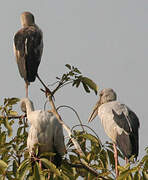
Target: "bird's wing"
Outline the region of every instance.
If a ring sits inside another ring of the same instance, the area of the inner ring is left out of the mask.
[[[139,120],[136,114],[131,110],[127,107],[128,111],[128,117],[127,117],[130,123],[132,130],[132,134],[131,132],[130,137],[133,149],[132,147],[132,154],[136,155],[135,156],[135,158],[137,158],[139,151],[139,129],[140,125]]]
[[[117,114],[113,109],[112,111],[114,115],[114,120],[120,128],[123,128],[125,132],[126,131],[129,135],[130,140],[132,147],[132,149],[131,154],[136,156],[135,157],[139,156],[138,155],[139,149],[139,137],[138,133],[139,125],[139,120],[136,114],[127,107],[126,105],[122,104],[121,105],[122,112],[119,114]],[[122,142],[117,142],[119,146],[120,146],[121,143]],[[118,137],[117,136],[117,141],[118,141],[118,138]],[[120,139],[119,141],[121,141],[121,138],[119,138]]]
[[[24,54],[21,54],[21,51],[17,49],[16,50],[15,42],[13,45],[15,57],[16,57],[16,61],[18,66],[19,72],[22,78],[24,78],[26,81],[26,71],[25,62],[25,58]]]
[[[132,130],[129,120],[123,112],[120,113],[122,114],[118,114],[114,109],[112,109],[113,117],[114,120],[119,127],[123,129],[128,133],[130,133]]]
[[[131,109],[126,106],[126,107],[128,111],[127,119],[128,119],[131,126],[133,132],[135,133],[135,131],[137,131],[140,126],[139,120],[137,116]]]
[[[36,26],[28,26],[30,27],[23,28],[16,33],[14,37],[14,50],[18,66],[20,74],[24,79],[30,81],[28,82],[33,82],[35,79],[37,73],[38,67],[40,63],[43,49],[43,45],[42,34],[41,30]],[[25,71],[26,73],[26,74],[24,73]]]
[[[57,152],[61,155],[63,155],[64,154],[66,150],[65,147],[64,138],[62,125],[60,124],[56,118],[55,116],[54,119],[54,137],[53,141],[54,143],[54,147],[56,151]]]
[[[129,109],[126,105],[122,104],[120,104],[120,111],[117,112],[116,110],[112,109],[112,112],[114,116],[113,115],[114,120],[120,128],[123,128],[127,133],[128,131],[128,133],[137,131],[139,127],[139,120],[135,113]]]

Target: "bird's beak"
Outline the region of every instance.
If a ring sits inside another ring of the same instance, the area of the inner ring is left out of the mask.
[[[98,113],[98,109],[101,104],[99,100],[94,107],[92,112],[88,120],[88,122],[90,122],[96,117]]]

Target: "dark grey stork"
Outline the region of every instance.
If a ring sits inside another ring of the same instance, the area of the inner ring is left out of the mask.
[[[38,77],[38,67],[40,63],[43,49],[43,37],[42,32],[39,28],[35,23],[34,15],[29,12],[25,12],[21,14],[21,20],[22,28],[15,34],[14,39],[14,52],[16,57],[16,61],[18,66],[19,72],[22,78],[24,78],[26,85],[26,97],[28,97],[28,86],[30,83],[35,81],[36,77]]]
[[[89,122],[93,120],[96,117],[97,113],[99,117],[106,133],[113,142],[114,151],[115,163],[116,176],[118,176],[118,171],[117,167],[118,159],[116,146],[116,144],[125,157],[126,161],[133,155],[137,158],[139,150],[139,137],[138,132],[140,124],[139,125],[139,120],[135,113],[128,107],[124,104],[119,103],[121,102],[116,101],[116,94],[113,89],[107,88],[103,89],[100,93],[100,98],[95,107],[89,119]]]
[[[39,154],[45,152],[51,152],[56,153],[52,162],[55,163],[55,164],[57,167],[61,165],[62,159],[62,157],[66,151],[65,148],[64,138],[62,125],[59,122],[55,115],[51,112],[40,110],[34,110],[34,108],[33,104],[31,100],[27,98],[25,98],[21,100],[21,110],[27,114],[27,118],[31,126],[29,130],[27,141],[27,145],[29,152],[31,156],[34,155],[34,146],[35,144],[39,144]]]

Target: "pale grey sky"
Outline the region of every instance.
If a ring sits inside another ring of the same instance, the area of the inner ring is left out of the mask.
[[[1,3],[0,9],[1,29],[1,41],[0,45],[1,59],[0,63],[1,91],[1,100],[5,97],[17,97],[21,98],[25,95],[24,82],[20,77],[13,53],[13,35],[20,27],[20,14],[24,11],[31,11],[34,15],[36,19],[36,23],[40,26],[44,34],[44,50],[42,60],[39,69],[39,73],[43,80],[49,84],[55,82],[55,77],[61,75],[66,71],[65,64],[70,64],[78,67],[84,75],[89,77],[97,83],[100,89],[107,87],[112,88],[117,92],[120,101],[124,103],[134,110],[138,116],[141,124],[140,131],[140,157],[144,156],[144,149],[148,144],[147,138],[148,134],[147,109],[148,109],[147,100],[148,86],[147,82],[148,54],[148,1],[146,0],[97,0],[27,0],[23,1],[17,0],[6,0]],[[89,94],[84,93],[82,89],[67,87],[58,92],[56,96],[56,105],[60,105],[64,104],[73,106],[78,112],[83,122],[87,125],[87,120],[93,106],[98,99],[93,92]],[[45,98],[40,90],[41,84],[37,80],[29,88],[30,97],[37,108],[42,108],[45,102]],[[98,118],[96,118],[90,125],[96,131],[103,142],[108,139],[104,131]],[[71,126],[79,123],[73,113],[69,110],[63,110],[64,121]]]

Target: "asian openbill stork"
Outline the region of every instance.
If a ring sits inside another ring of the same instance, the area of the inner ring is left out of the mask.
[[[116,94],[113,89],[108,88],[104,89],[100,92],[100,98],[98,102],[97,102],[89,119],[89,122],[93,120],[96,117],[97,113],[99,117],[106,133],[113,142],[114,152],[115,162],[115,166],[116,176],[118,176],[118,171],[117,167],[118,159],[116,146],[116,144],[125,157],[126,161],[127,162],[129,158],[133,155],[137,158],[139,150],[139,137],[138,133],[139,125],[139,120],[135,113],[128,107],[124,104],[119,103],[121,102],[116,101]]]
[[[39,144],[39,154],[45,152],[51,152],[56,153],[52,161],[57,167],[61,165],[62,159],[62,157],[66,151],[65,152],[65,147],[63,131],[62,125],[60,124],[58,120],[52,112],[45,111],[41,110],[34,110],[34,108],[33,104],[31,100],[27,98],[23,98],[21,101],[21,110],[27,114],[27,118],[31,126],[29,130],[27,141],[27,145],[30,155],[36,154],[34,152],[34,146],[35,144]]]
[[[29,82],[34,82],[37,76],[39,78],[37,73],[39,64],[40,64],[43,48],[43,36],[42,32],[39,28],[35,23],[35,20],[33,14],[29,12],[25,12],[21,14],[21,20],[22,28],[15,34],[14,39],[14,52],[16,57],[16,61],[18,66],[19,72],[22,78],[24,78],[26,85],[26,97],[28,97],[28,85],[31,83]]]

